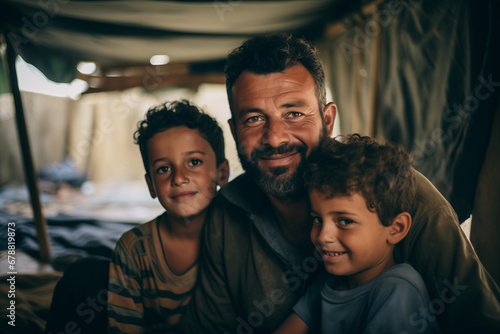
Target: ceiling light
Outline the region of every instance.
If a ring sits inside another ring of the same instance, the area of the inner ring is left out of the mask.
[[[167,55],[155,55],[150,58],[150,63],[153,65],[164,65],[169,63],[170,59],[171,58]]]
[[[89,75],[93,74],[96,70],[97,68],[96,64],[92,62],[79,62],[77,65],[77,69],[80,73],[84,74]]]

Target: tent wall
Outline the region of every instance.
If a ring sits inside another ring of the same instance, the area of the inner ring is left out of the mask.
[[[43,95],[29,92],[21,92],[26,112],[26,118],[35,165],[38,170],[47,169],[57,172],[58,164],[68,157],[72,159],[80,173],[86,173],[91,181],[114,183],[136,180],[143,180],[144,169],[138,148],[134,143],[133,136],[138,121],[142,119],[146,111],[151,107],[167,101],[185,98],[197,104],[218,121],[224,132],[226,140],[226,155],[230,163],[232,177],[242,172],[227,122],[230,116],[224,85],[201,85],[197,91],[189,89],[169,89],[153,91],[147,91],[141,88],[137,88],[114,92],[86,94],[76,101],[66,98]],[[24,180],[20,150],[14,116],[14,107],[11,94],[0,94],[0,176],[0,186],[11,182],[20,183]]]
[[[69,117],[68,111],[71,99],[49,96],[27,92],[22,92],[22,99],[25,109],[27,126],[30,138],[34,163],[37,168],[44,167],[63,160],[66,154],[67,138],[67,132]],[[0,94],[0,148],[0,185],[11,182],[23,182],[24,178],[18,135],[16,126],[14,104],[11,94]]]
[[[230,117],[224,85],[201,85],[197,91],[189,89],[171,89],[152,91],[147,91],[141,88],[136,88],[118,92],[96,93],[85,95],[72,105],[68,131],[68,154],[82,171],[87,171],[90,179],[94,181],[119,182],[130,180],[143,180],[144,174],[144,169],[138,147],[134,143],[133,134],[137,128],[137,123],[142,120],[147,110],[166,101],[171,101],[179,99],[188,99],[202,108],[206,112],[216,119],[223,130],[225,137],[226,156],[230,162],[232,177],[241,171],[234,144],[227,121]]]
[[[470,2],[440,1],[388,1],[370,13],[359,13],[344,21],[341,28],[331,26],[322,45],[322,52],[327,64],[333,95],[339,107],[342,133],[358,132],[399,142],[412,152],[415,167],[430,179],[455,208],[461,222],[468,218],[472,212],[477,181],[489,140],[495,107],[498,103],[500,80],[499,70],[498,33],[499,24],[493,22],[493,13],[498,13],[499,3],[494,1]]]
[[[480,258],[492,277],[500,284],[500,247],[498,247],[498,236],[500,236],[500,225],[499,223],[500,211],[499,201],[500,197],[500,179],[499,175],[500,157],[500,104],[497,104],[495,119],[493,123],[493,128],[485,160],[479,178],[475,199],[473,214],[473,220],[474,224],[471,225],[471,241],[474,246],[477,253]]]

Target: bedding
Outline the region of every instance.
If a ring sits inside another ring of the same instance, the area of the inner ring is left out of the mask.
[[[73,216],[62,214],[47,218],[47,226],[51,249],[50,264],[36,263],[39,253],[35,226],[32,219],[0,211],[0,306],[1,312],[0,333],[44,333],[45,324],[47,320],[54,289],[66,266],[78,258],[93,255],[111,257],[116,242],[121,235],[138,223],[122,222]],[[14,270],[9,268],[8,247],[9,243],[8,234],[8,228],[15,226],[15,252],[14,257],[16,261],[14,269],[17,274],[8,274]],[[22,272],[28,267],[27,261],[33,261],[31,273]],[[11,306],[13,301],[15,308]]]

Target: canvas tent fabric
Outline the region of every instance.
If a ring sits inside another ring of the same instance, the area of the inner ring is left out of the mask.
[[[469,217],[473,209],[477,182],[490,138],[491,126],[499,101],[500,72],[499,27],[495,17],[500,10],[498,2],[490,1],[473,2],[439,1],[407,1],[396,7],[380,7],[376,12],[348,23],[349,27],[321,44],[327,62],[334,99],[339,107],[343,133],[358,132],[402,143],[412,154],[415,168],[427,176],[453,206],[461,223]]]
[[[194,62],[224,59],[228,51],[236,47],[248,36],[268,32],[298,31],[310,35],[319,33],[322,25],[335,16],[337,5],[346,1],[317,0],[311,1],[142,1],[79,1],[57,0],[1,0],[1,13],[9,31],[6,35],[15,42],[24,59],[38,68],[50,79],[59,82],[70,82],[74,77],[76,63],[80,61],[93,61],[102,66],[114,66],[138,64],[147,64],[151,56],[157,54],[168,54],[172,62]]]

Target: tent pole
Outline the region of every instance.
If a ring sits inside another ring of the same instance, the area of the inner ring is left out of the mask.
[[[36,228],[39,247],[40,247],[40,256],[39,260],[44,263],[47,263],[49,259],[50,247],[45,218],[43,214],[39,195],[38,182],[32,157],[28,133],[25,118],[18,82],[15,64],[16,57],[16,53],[11,43],[8,38],[7,34],[3,34],[7,47],[7,51],[6,49],[9,80],[14,101],[16,121],[23,162],[24,172],[29,191],[31,204],[33,211],[34,223]]]

